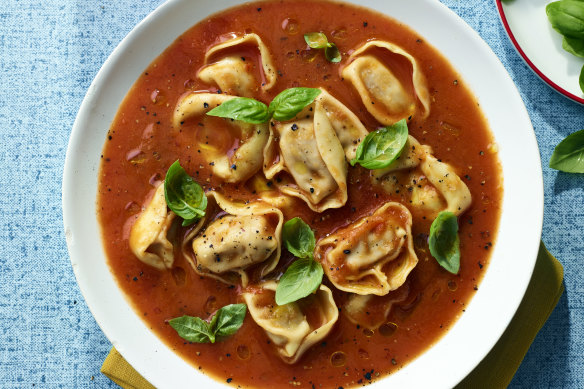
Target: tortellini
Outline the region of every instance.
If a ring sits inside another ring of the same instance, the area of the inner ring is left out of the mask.
[[[320,212],[330,208],[339,208],[347,202],[347,160],[354,158],[358,144],[368,133],[357,117],[341,103],[322,89],[320,95],[292,120],[285,122],[274,122],[270,129],[270,138],[264,152],[264,175],[269,179],[276,177],[276,185],[282,193],[303,199],[313,211]],[[279,174],[286,171],[290,176]]]
[[[140,215],[132,227],[130,232],[129,241],[130,248],[134,255],[141,261],[160,270],[171,268],[174,262],[173,248],[173,244],[169,241],[167,236],[176,215],[171,211],[168,210],[165,198],[164,188],[164,184],[160,184],[149,203]]]
[[[410,135],[403,151],[398,159],[386,168],[371,171],[373,183],[380,185],[388,193],[392,194],[410,192],[409,202],[414,211],[421,211],[433,217],[442,211],[450,211],[457,215],[462,214],[471,204],[472,199],[469,189],[456,173],[453,167],[446,163],[440,161],[432,155],[432,149],[428,146],[422,145]]]
[[[293,364],[312,346],[326,337],[338,319],[339,314],[331,290],[324,285],[320,285],[316,292],[298,301],[279,306],[275,302],[276,281],[267,281],[248,289],[242,294],[247,305],[250,313],[255,322],[262,327],[276,348],[281,359],[286,363]]]
[[[342,311],[351,322],[364,328],[372,330],[377,330],[382,324],[386,323],[388,317],[394,305],[405,301],[408,296],[410,291],[409,284],[406,283],[399,288],[391,292],[384,296],[364,295],[349,293],[342,307]]]
[[[260,83],[263,90],[268,90],[274,86],[276,81],[276,72],[270,52],[257,34],[252,33],[241,36],[237,36],[216,45],[209,49],[205,56],[205,66],[199,71],[198,76],[204,82],[210,84],[216,84],[223,92],[239,96],[252,97],[257,90]],[[210,63],[221,51],[231,51],[238,46],[251,45],[257,46],[260,54],[262,64],[260,76],[266,81],[257,81],[253,74],[253,70],[254,64],[239,55],[228,55],[224,57],[216,62]]]
[[[448,164],[440,161],[431,155],[428,155],[424,161],[420,165],[421,170],[431,183],[440,193],[446,201],[446,206],[445,211],[449,211],[457,215],[461,214],[470,206],[472,198],[469,189],[455,172],[453,168]]]
[[[282,210],[285,213],[291,213],[301,200],[295,197],[288,196],[282,193],[274,186],[272,182],[266,180],[264,176],[260,174],[256,174],[246,183],[247,187],[263,201],[278,209]]]
[[[334,232],[318,242],[315,249],[315,257],[322,265],[326,275],[337,288],[344,291],[362,295],[372,294],[382,296],[400,287],[405,282],[408,275],[418,262],[413,246],[413,241],[411,232],[412,218],[410,211],[404,206],[395,202],[388,202],[376,210],[371,215],[364,217],[349,225]]]
[[[348,59],[349,64],[341,70],[342,77],[353,85],[359,94],[366,109],[381,123],[385,125],[392,125],[400,120],[418,114],[418,100],[422,106],[421,117],[427,117],[430,111],[430,95],[426,84],[426,80],[415,58],[401,47],[389,42],[378,40],[372,40],[364,44],[353,52]],[[406,80],[400,79],[395,70],[391,68],[391,64],[383,62],[373,54],[375,50],[386,50],[388,54],[401,56],[411,63],[412,70],[410,79]]]
[[[274,269],[279,261],[281,249],[281,231],[283,223],[283,215],[281,211],[261,201],[249,202],[232,202],[216,191],[207,193],[208,203],[205,217],[185,235],[182,245],[183,254],[199,275],[213,278],[229,284],[235,284],[240,281],[243,286],[247,285],[251,276],[255,274],[259,277],[263,277]]]
[[[180,99],[174,111],[173,124],[175,130],[180,129],[188,118],[198,118],[199,122],[194,131],[204,131],[208,126],[212,131],[207,130],[209,137],[217,138],[221,136],[225,138],[235,140],[237,144],[234,150],[214,147],[213,144],[195,135],[196,147],[202,150],[205,158],[208,162],[214,174],[230,183],[235,183],[245,181],[259,170],[262,166],[263,157],[262,152],[268,140],[269,136],[267,123],[257,124],[251,124],[235,120],[212,117],[205,115],[205,113],[226,101],[236,97],[223,94],[207,93],[191,93]],[[228,147],[233,147],[233,141],[228,143]],[[227,134],[220,135],[222,132]]]

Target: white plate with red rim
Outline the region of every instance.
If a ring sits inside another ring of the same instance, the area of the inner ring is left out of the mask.
[[[371,387],[445,388],[455,386],[484,358],[501,336],[518,308],[530,280],[537,256],[543,219],[543,182],[538,147],[528,114],[516,88],[503,66],[485,42],[455,14],[437,0],[355,0],[360,4],[376,10],[401,21],[415,30],[448,59],[477,97],[498,144],[504,182],[503,206],[498,237],[493,249],[491,262],[477,293],[460,319],[446,335],[419,357],[399,371],[375,383]],[[105,334],[130,364],[155,386],[161,388],[191,387],[223,388],[226,384],[207,377],[177,355],[149,330],[119,287],[108,267],[100,236],[96,205],[98,175],[101,153],[108,129],[124,96],[141,73],[160,53],[182,33],[200,20],[227,7],[238,5],[240,0],[207,1],[169,0],[161,5],[133,29],[108,58],[91,85],[77,115],[68,147],[63,180],[63,214],[65,231],[72,264],[79,286],[92,313]]]
[[[562,35],[554,30],[548,20],[546,13],[546,6],[553,1],[547,0],[496,0],[496,2],[500,17],[506,32],[513,45],[521,57],[534,72],[538,76],[553,89],[562,95],[580,104],[584,104],[584,93],[579,86],[579,76],[584,63],[584,58],[577,57],[569,53],[562,48]]]

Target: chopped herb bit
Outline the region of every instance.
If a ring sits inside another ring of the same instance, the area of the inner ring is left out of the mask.
[[[340,52],[335,44],[329,41],[325,34],[321,32],[312,32],[304,35],[305,41],[310,48],[315,49],[325,49],[325,57],[329,62],[336,63],[340,62],[342,58]]]

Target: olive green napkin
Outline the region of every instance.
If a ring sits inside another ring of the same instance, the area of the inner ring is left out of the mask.
[[[563,281],[563,266],[547,250],[542,241],[540,248],[534,272],[525,296],[509,326],[495,346],[479,365],[459,384],[456,388],[503,388],[507,386],[517,370],[535,337],[552,312],[564,290]],[[134,370],[130,364],[113,347],[102,366],[101,372],[125,389],[149,389],[154,387]]]
[[[152,385],[137,372],[122,356],[113,346],[101,367],[101,372],[121,387],[125,389],[153,389],[156,388]]]

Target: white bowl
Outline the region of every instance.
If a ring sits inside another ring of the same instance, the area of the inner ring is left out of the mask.
[[[541,232],[543,213],[543,189],[541,165],[535,136],[527,112],[515,87],[499,60],[474,31],[452,12],[436,0],[363,0],[354,2],[382,12],[410,26],[447,57],[477,97],[498,144],[505,188],[500,226],[491,261],[480,288],[461,318],[439,342],[401,370],[370,387],[454,387],[479,363],[499,339],[520,304],[534,268]],[[96,214],[97,179],[101,153],[107,131],[124,96],[145,67],[182,33],[201,19],[224,8],[241,3],[236,0],[213,1],[169,0],[138,24],[109,57],[91,85],[83,102],[74,125],[66,157],[63,184],[63,212],[65,231],[72,264],[79,285],[89,307],[105,334],[124,357],[151,383],[160,388],[193,387],[218,388],[224,385],[200,373],[172,351],[148,329],[118,286],[107,264]]]

